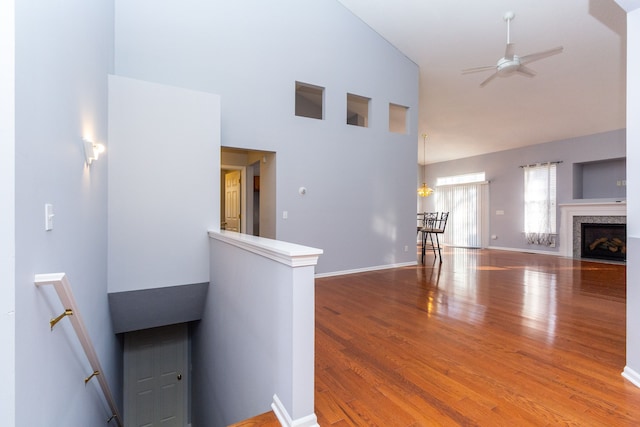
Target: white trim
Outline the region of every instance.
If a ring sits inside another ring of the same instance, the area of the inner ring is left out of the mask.
[[[271,406],[273,410],[281,425],[287,427],[319,427],[319,424],[317,422],[317,418],[315,413],[313,413],[304,417],[292,420],[286,409],[275,393],[273,397],[273,402]]]
[[[283,264],[292,267],[312,266],[317,264],[318,258],[324,250],[271,239],[228,231],[223,230],[219,231],[209,230],[208,234],[210,238],[218,240]]]
[[[574,216],[627,216],[627,211],[626,202],[622,201],[620,202],[605,202],[583,203],[568,203],[559,205],[561,214],[560,229],[559,254],[568,257],[573,257],[573,222]]]
[[[635,386],[640,388],[640,374],[633,369],[626,365],[621,375],[635,385]]]
[[[331,272],[316,274],[314,278],[320,278],[338,276],[352,274],[367,272],[389,269],[398,268],[417,265],[417,261],[411,261],[411,262],[382,265],[363,268],[357,269],[346,270]]]
[[[555,251],[548,251],[532,249],[514,248],[506,247],[490,246],[486,249],[499,250],[517,252],[526,253],[530,253],[546,255],[561,256],[563,256],[561,254]]]

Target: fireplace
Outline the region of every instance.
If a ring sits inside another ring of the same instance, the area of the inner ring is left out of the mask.
[[[564,256],[577,258],[581,258],[581,224],[584,223],[626,224],[626,215],[627,211],[625,202],[584,202],[560,204],[560,211],[561,215],[559,241],[559,254]]]
[[[598,223],[588,223],[581,223],[581,257],[607,260],[626,261],[626,224]]]

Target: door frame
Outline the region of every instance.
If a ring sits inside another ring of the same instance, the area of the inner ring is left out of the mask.
[[[247,211],[248,213],[247,204],[248,203],[247,196],[247,186],[249,181],[253,182],[253,177],[247,178],[247,166],[238,166],[221,164],[220,168],[221,176],[223,171],[239,170],[241,173],[241,181],[240,188],[241,186],[240,209],[240,232],[248,235],[247,230],[249,230],[248,225],[252,231],[253,229],[253,218],[252,216],[248,224]],[[224,199],[224,192],[221,190],[221,206]],[[220,221],[224,220],[223,216]],[[224,185],[224,181],[222,181],[222,185]]]
[[[184,388],[183,393],[183,424],[190,427],[191,407],[191,379],[190,342],[189,323],[179,323],[181,324],[168,325],[151,328],[146,330],[174,327],[182,329],[180,331],[184,354],[183,375]],[[130,374],[131,359],[129,357],[129,351],[133,334],[123,338],[123,394],[124,418],[123,422],[127,420],[129,416],[127,412],[131,403],[131,390],[128,388],[129,380],[126,376]],[[125,332],[124,335],[139,332],[144,332],[144,330],[133,331]]]

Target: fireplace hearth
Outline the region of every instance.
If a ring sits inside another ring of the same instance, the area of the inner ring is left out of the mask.
[[[581,258],[588,258],[621,261],[626,261],[626,224],[596,223],[581,223]]]

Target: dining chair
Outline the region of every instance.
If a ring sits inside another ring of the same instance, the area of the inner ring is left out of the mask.
[[[436,257],[440,259],[440,263],[442,263],[441,246],[438,235],[444,234],[448,219],[449,212],[441,212],[438,217],[438,213],[434,213],[429,220],[425,219],[425,225],[420,231],[422,234],[422,264],[424,262],[427,240],[429,238],[434,255]],[[435,237],[435,243],[434,240],[434,235]],[[436,248],[438,252],[436,253]]]

